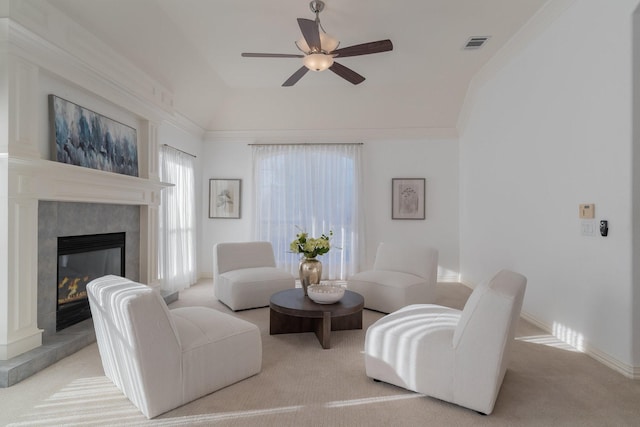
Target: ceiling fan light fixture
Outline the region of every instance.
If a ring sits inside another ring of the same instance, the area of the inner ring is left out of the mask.
[[[321,47],[323,51],[327,52],[328,53],[333,52],[338,46],[340,42],[329,34],[322,32],[320,32]]]
[[[335,50],[339,46],[340,42],[329,34],[322,32],[319,33],[320,39],[321,49],[323,53],[329,53]],[[307,54],[311,53],[311,50],[306,41],[303,37],[295,42],[296,47],[301,51]]]
[[[327,69],[333,65],[334,61],[332,56],[327,54],[319,53],[313,53],[305,56],[303,60],[303,64],[309,69],[313,71],[323,71]]]

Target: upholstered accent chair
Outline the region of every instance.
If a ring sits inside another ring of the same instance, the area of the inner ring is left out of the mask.
[[[347,285],[348,289],[363,295],[365,302],[365,308],[387,313],[395,311],[407,305],[415,303],[431,303],[435,301],[435,288],[437,280],[438,254],[436,249],[426,246],[400,244],[380,243],[376,253],[373,268],[356,274],[348,278]]]
[[[409,305],[378,320],[367,329],[365,341],[365,363],[366,375],[374,379],[395,385],[487,414],[492,413],[505,374],[526,287],[526,277],[512,271],[502,270],[487,284],[480,285],[474,289],[462,311],[437,305]]]
[[[97,342],[105,374],[147,418],[151,418],[234,383],[259,373],[262,365],[262,346],[260,332],[256,325],[228,314],[207,307],[186,307],[169,310],[159,292],[149,287],[118,276],[105,276],[94,280],[86,286],[96,334]]]
[[[268,306],[271,295],[279,291],[295,287],[295,279],[292,274],[276,267],[274,252],[270,242],[256,241],[252,242],[229,242],[215,244],[213,251],[214,289],[216,298],[234,311]]]

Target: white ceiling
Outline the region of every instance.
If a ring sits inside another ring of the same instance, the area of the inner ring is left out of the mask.
[[[301,66],[300,59],[242,58],[240,52],[297,53],[294,43],[301,35],[295,18],[314,18],[307,0],[47,0],[51,4],[82,25],[172,92],[176,109],[204,130],[246,128],[287,127],[286,114],[290,117],[312,96],[318,96],[318,103],[343,115],[346,111],[336,104],[347,105],[351,111],[370,110],[372,102],[381,103],[394,99],[380,114],[390,115],[404,99],[406,120],[394,120],[393,126],[455,127],[469,82],[479,68],[533,16],[547,0],[325,0],[326,6],[320,17],[325,30],[341,41],[341,47],[389,38],[395,46],[392,52],[347,58],[338,61],[366,77],[366,81],[356,87],[329,71],[319,73],[309,72],[294,87],[284,88],[280,85]],[[266,120],[244,118],[258,97],[263,112],[270,105],[264,99],[292,104],[289,111],[284,107],[283,117]],[[482,50],[462,50],[466,40],[473,36],[491,36]],[[359,118],[355,114],[353,123],[336,120],[335,127],[365,126],[368,113]],[[230,109],[246,110],[234,115]]]

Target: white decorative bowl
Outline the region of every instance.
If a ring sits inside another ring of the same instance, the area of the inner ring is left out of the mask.
[[[322,284],[312,285],[307,288],[307,292],[310,299],[319,304],[332,304],[337,302],[343,297],[345,292],[345,288],[341,286],[330,284]]]

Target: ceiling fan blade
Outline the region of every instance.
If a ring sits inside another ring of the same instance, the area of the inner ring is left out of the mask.
[[[328,68],[341,77],[353,84],[356,85],[363,82],[365,78],[359,74],[349,68],[342,65],[336,62],[334,62],[332,66]]]
[[[304,66],[299,69],[288,79],[283,83],[282,87],[287,87],[292,86],[300,80],[309,70],[306,66]]]
[[[297,54],[287,54],[265,53],[241,53],[242,58],[243,57],[256,57],[277,58],[303,58],[304,56],[305,55]]]
[[[312,52],[320,52],[321,50],[320,34],[319,33],[318,25],[315,21],[303,18],[298,18],[297,20],[302,33],[304,38]]]
[[[378,41],[355,45],[343,48],[337,49],[330,54],[334,55],[339,58],[363,55],[371,54],[389,51],[393,50],[393,45],[391,41],[387,39]]]

